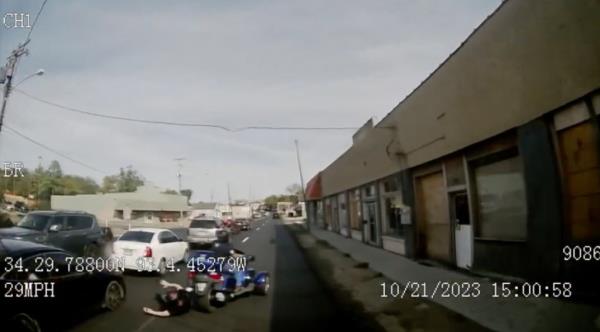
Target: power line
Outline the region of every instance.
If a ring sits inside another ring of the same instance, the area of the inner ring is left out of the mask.
[[[39,17],[43,10],[46,4],[47,0],[44,0],[38,12],[30,29],[26,40],[29,40],[34,28],[35,27]]]
[[[162,121],[148,120],[111,115],[96,113],[83,110],[59,104],[39,98],[19,89],[13,89],[13,91],[17,92],[37,101],[66,111],[102,118],[117,120],[150,124],[156,124],[176,126],[201,127],[207,127],[225,130],[228,131],[233,131],[228,128],[223,126],[210,124],[190,123],[183,123],[167,121]]]
[[[8,126],[9,125],[4,125],[4,127],[13,133],[30,142],[44,149],[64,158],[70,161],[89,169],[105,175],[109,173],[100,170],[94,167],[70,157],[67,155],[49,147],[20,132],[17,130]]]
[[[34,100],[54,107],[65,111],[87,115],[102,118],[116,120],[149,124],[153,124],[173,126],[194,127],[204,127],[218,129],[230,132],[237,132],[249,130],[356,130],[356,127],[309,127],[281,126],[248,126],[236,128],[231,128],[223,125],[203,123],[177,122],[157,120],[150,120],[97,113],[67,106],[53,102],[37,97],[17,88],[13,89],[13,90]]]

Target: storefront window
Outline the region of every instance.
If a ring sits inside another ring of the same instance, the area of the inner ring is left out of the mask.
[[[367,242],[374,245],[379,243],[381,234],[380,223],[381,214],[378,210],[377,193],[377,189],[375,184],[366,185],[362,190],[363,195],[362,199],[363,207],[362,209],[363,213],[363,224],[364,236],[367,240]]]
[[[374,197],[375,193],[375,189],[373,185],[369,185],[363,189],[364,196],[365,198],[369,198]]]
[[[403,227],[401,223],[402,209],[402,205],[398,203],[399,198],[385,198],[385,210],[387,225],[388,226],[387,233],[390,235],[404,236],[404,231]]]
[[[346,199],[346,193],[341,193],[343,194],[339,194],[337,199],[338,201],[338,215],[339,223],[338,222],[340,234],[341,233],[345,235],[346,235],[348,231],[348,217]]]
[[[324,226],[325,228],[329,228],[331,224],[332,218],[332,209],[331,200],[330,198],[326,198],[325,201],[325,207]]]
[[[406,208],[402,201],[399,178],[397,176],[393,176],[386,179],[381,182],[381,203],[383,208],[384,226],[384,231],[386,235],[399,236],[404,236],[404,231],[401,221],[401,217],[404,209]]]
[[[506,158],[475,166],[474,172],[477,196],[478,217],[478,237],[490,239],[509,240],[525,240],[527,236],[527,212],[525,186],[522,171],[522,160],[517,154]]]
[[[385,193],[398,191],[400,189],[398,181],[399,182],[396,177],[393,177],[388,179],[383,182],[383,192]]]
[[[331,229],[334,231],[339,232],[340,227],[339,218],[339,209],[337,199],[337,197],[332,197],[331,202],[332,210],[331,225]]]
[[[317,205],[316,210],[317,210],[316,214],[317,218],[317,223],[318,225],[322,225],[324,224],[323,211],[323,202],[324,201],[321,200],[317,201]]]

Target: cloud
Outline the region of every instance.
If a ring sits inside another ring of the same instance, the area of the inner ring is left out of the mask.
[[[381,118],[435,69],[500,2],[472,0],[450,1],[326,1],[307,0],[302,2],[244,1],[195,1],[177,2],[177,6],[158,1],[73,1],[49,2],[33,34],[30,55],[21,61],[18,74],[23,75],[44,67],[48,74],[29,81],[20,88],[42,98],[94,112],[159,120],[217,123],[233,127],[252,125],[317,126],[361,126],[371,115]],[[326,132],[255,131],[227,133],[212,129],[168,127],[118,122],[62,112],[15,93],[11,97],[6,122],[50,146],[77,159],[109,172],[116,172],[119,167],[132,165],[155,184],[172,188],[177,186],[175,157],[184,157],[184,186],[194,189],[194,200],[208,200],[213,192],[215,199],[226,200],[226,185],[230,182],[233,198],[259,197],[282,192],[289,183],[299,182],[293,140],[300,140],[305,180],[325,167],[350,146],[352,131]],[[41,155],[45,164],[55,158],[61,161],[66,172],[93,176],[99,180],[102,176],[53,155],[3,130],[0,139],[0,153],[3,159],[17,159],[36,166]],[[0,29],[0,54],[3,58],[25,37],[26,31]],[[41,2],[10,0],[0,3],[0,12],[23,11],[35,13]]]

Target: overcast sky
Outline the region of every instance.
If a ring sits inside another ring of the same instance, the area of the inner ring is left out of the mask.
[[[424,79],[500,4],[500,0],[436,0],[352,1],[346,0],[260,1],[67,1],[49,0],[33,33],[29,55],[20,61],[16,81],[40,68],[46,69],[46,75],[29,80],[18,88],[40,98],[86,111],[153,120],[220,124],[229,127],[261,125],[286,126],[326,126],[359,127],[371,117],[380,120]],[[5,119],[7,125],[52,148],[109,174],[116,173],[120,167],[131,165],[149,181],[164,188],[177,189],[177,165],[173,158],[183,157],[183,187],[194,190],[193,201],[214,199],[226,202],[228,181],[233,199],[260,198],[273,193],[284,193],[287,185],[299,182],[293,139],[299,140],[305,181],[332,162],[351,145],[352,131],[247,131],[231,133],[209,128],[175,127],[124,122],[69,113],[41,103],[16,92],[11,95]],[[23,161],[28,169],[37,167],[39,155],[45,167],[53,159],[59,160],[64,172],[92,177],[100,182],[104,175],[53,154],[4,129],[0,135],[0,159],[4,161]],[[0,20],[0,63],[26,37],[28,29],[6,29]],[[32,21],[42,0],[1,0],[0,15],[10,12],[29,13]]]

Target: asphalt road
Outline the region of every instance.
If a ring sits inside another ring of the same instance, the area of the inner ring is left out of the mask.
[[[193,310],[185,315],[167,318],[159,318],[146,315],[142,312],[142,307],[147,306],[156,307],[153,297],[155,293],[160,292],[159,276],[133,273],[126,273],[125,278],[128,293],[126,303],[114,312],[105,312],[89,317],[84,318],[71,330],[84,332],[105,331],[249,331],[296,331],[321,330],[327,326],[344,327],[349,320],[337,311],[334,301],[317,280],[314,274],[307,265],[297,245],[278,220],[261,220],[253,222],[252,230],[238,234],[231,239],[235,247],[257,258],[252,264],[256,269],[269,271],[271,275],[271,290],[267,296],[252,295],[238,299],[210,314]],[[167,274],[164,278],[168,281],[184,284],[186,279],[185,265],[181,265],[181,272]],[[186,232],[183,228],[176,232]]]

